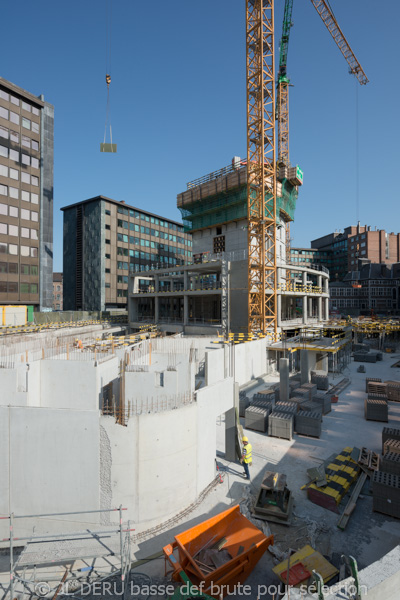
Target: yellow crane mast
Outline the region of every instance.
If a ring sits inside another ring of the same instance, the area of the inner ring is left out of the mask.
[[[246,70],[247,92],[247,206],[248,230],[248,332],[277,332],[277,292],[276,269],[276,166],[275,129],[275,81],[274,48],[274,0],[246,0]]]

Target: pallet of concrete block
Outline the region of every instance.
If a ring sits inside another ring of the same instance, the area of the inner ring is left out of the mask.
[[[323,410],[323,406],[320,403],[311,401],[306,401],[308,402],[303,403],[300,409],[304,411],[318,413],[320,416],[320,420],[322,421]]]
[[[309,400],[310,398],[310,393],[309,389],[305,388],[302,386],[298,388],[292,393],[293,397],[302,398],[306,400]]]
[[[309,401],[305,398],[290,397],[289,402],[296,405],[297,407],[296,413],[297,412],[302,409],[302,405]]]
[[[384,400],[375,400],[366,398],[364,402],[364,415],[366,420],[380,421],[384,422],[388,422],[388,403]]]
[[[382,471],[376,471],[373,476],[372,484],[373,502],[373,511],[382,513],[393,517],[400,518],[400,477],[390,473],[386,473]]]
[[[386,391],[387,397],[389,401],[400,402],[400,381],[392,381],[390,380],[385,382],[386,384]]]
[[[262,408],[268,408],[272,410],[274,403],[265,399],[258,399],[253,397],[253,398],[250,402],[250,406],[254,406]]]
[[[281,412],[288,414],[294,415],[297,413],[298,409],[298,404],[290,400],[288,401],[280,401],[275,404],[275,410]]]
[[[249,405],[250,405],[250,401],[247,397],[243,392],[240,392],[239,397],[239,416],[241,417],[245,417],[245,412]]]
[[[313,398],[313,402],[321,405],[322,407],[322,411],[324,415],[329,413],[330,411],[331,413],[331,395],[327,394],[323,394],[319,392]]]
[[[365,344],[361,343],[356,343],[354,344],[353,345],[353,352],[365,352],[365,353],[369,352],[369,346]]]
[[[400,441],[400,428],[384,427],[382,430],[382,454],[386,453],[385,452],[385,442],[388,440],[393,440]]]
[[[388,401],[387,398],[386,394],[372,393],[368,393],[367,398],[370,399],[378,400],[382,400],[386,402]]]
[[[245,412],[245,428],[265,433],[267,429],[268,420],[268,416],[271,412],[271,408],[268,408],[256,406],[249,406]]]
[[[389,437],[383,444],[383,454],[390,453],[400,454],[400,440],[390,439]]]
[[[367,377],[365,381],[365,392],[368,393],[368,387],[370,383],[382,383],[382,379],[381,378],[377,378]]]
[[[355,352],[353,356],[355,362],[361,362],[376,363],[376,354],[367,353]]]
[[[379,381],[373,381],[369,380],[368,382],[367,380],[367,390],[368,395],[373,394],[377,394],[384,395],[386,398],[387,392],[387,385],[385,382]]]
[[[319,412],[306,411],[300,410],[295,417],[295,423],[294,427],[296,433],[303,435],[320,438],[321,432],[321,420]]]
[[[400,454],[391,452],[388,452],[383,455],[380,466],[380,470],[387,473],[391,473],[395,475],[400,476]]]
[[[321,371],[312,371],[311,374],[311,383],[316,385],[318,390],[328,391],[329,387],[329,379],[326,373]]]
[[[311,401],[316,394],[317,392],[317,385],[313,383],[304,383],[301,387],[309,391],[309,398]]]
[[[275,403],[275,391],[272,389],[267,389],[258,392],[253,395],[253,400],[257,400],[256,399],[265,401],[270,402],[273,404]]]
[[[293,415],[276,411],[277,410],[273,410],[269,416],[268,421],[268,435],[273,437],[284,438],[282,439],[292,440],[293,436]]]

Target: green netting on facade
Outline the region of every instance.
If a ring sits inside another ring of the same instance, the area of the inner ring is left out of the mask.
[[[247,185],[188,204],[185,204],[185,208],[179,208],[182,215],[183,222],[186,232],[190,232],[204,228],[214,226],[233,221],[247,218]],[[285,220],[294,220],[294,215],[298,193],[297,189],[290,184],[286,179],[282,183],[282,197],[277,197],[277,220],[279,224],[282,215]]]

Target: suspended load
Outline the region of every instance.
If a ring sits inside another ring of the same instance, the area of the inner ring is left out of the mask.
[[[104,142],[100,144],[100,152],[117,153],[117,144],[112,144],[112,131],[111,122],[109,122],[109,115],[110,109],[109,88],[111,81],[111,76],[108,74],[106,74],[107,94],[107,103],[106,116],[104,138]],[[110,143],[106,142],[107,129],[108,123],[109,123],[110,138]]]
[[[112,130],[110,118],[110,104],[111,62],[111,22],[112,0],[106,0],[106,73],[107,95],[106,121],[105,122],[104,141],[100,145],[100,152],[115,153],[117,152],[117,145],[112,143]],[[109,125],[109,131],[110,141],[107,143],[107,129]]]

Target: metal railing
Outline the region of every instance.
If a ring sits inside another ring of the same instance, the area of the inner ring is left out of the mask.
[[[241,168],[247,168],[239,162],[239,166],[236,162],[236,166],[232,163],[229,165],[220,169],[205,175],[192,181],[187,183],[187,190],[191,189],[205,183],[212,181],[230,173],[236,172]]]

